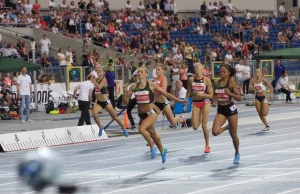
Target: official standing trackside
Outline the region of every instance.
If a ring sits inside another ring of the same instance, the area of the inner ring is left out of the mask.
[[[75,88],[73,95],[74,98],[76,94],[79,89],[79,95],[78,100],[79,108],[81,111],[81,117],[80,117],[78,122],[78,126],[83,126],[85,121],[86,125],[91,125],[91,123],[89,111],[89,106],[92,99],[92,95],[94,88],[94,86],[90,80],[90,79],[88,80],[83,82]]]
[[[20,99],[21,98],[19,114],[20,114],[20,122],[22,123],[31,122],[29,123],[35,122],[30,119],[30,105],[31,95],[32,91],[31,84],[32,83],[31,78],[27,73],[27,67],[23,66],[21,69],[21,76],[20,74],[17,78],[17,85],[18,99]],[[24,106],[26,103],[26,121],[24,120],[23,116]]]

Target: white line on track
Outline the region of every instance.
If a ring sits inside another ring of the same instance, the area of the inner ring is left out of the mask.
[[[219,174],[217,173],[206,173],[208,174],[204,174],[197,176],[190,177],[188,178],[184,178],[156,183],[147,184],[140,186],[124,189],[114,191],[106,193],[112,193],[124,191],[139,188],[150,186],[158,184],[166,183],[179,180],[185,180],[187,179],[200,177],[213,174]],[[134,175],[120,176],[115,177],[106,179],[100,179],[91,181],[83,182],[76,184],[77,185],[82,185],[99,182],[108,181],[123,178],[129,178],[143,175],[148,173],[139,173]],[[192,165],[175,167],[166,169],[167,170],[171,170],[184,168],[188,168],[192,166],[200,166],[205,164],[221,162],[232,160],[232,158],[228,158],[230,159],[224,159],[215,161],[200,163],[202,164],[196,164]],[[263,164],[250,166],[249,167],[239,168],[240,169],[245,169],[250,168],[267,165],[296,160],[299,160],[300,158],[294,158],[296,159],[280,160],[282,161],[271,162]],[[245,156],[242,158],[247,158],[254,157],[262,155],[264,155],[272,153],[283,152],[287,150],[300,149],[298,145],[297,148],[292,148],[284,150],[267,152],[263,153]],[[147,161],[149,162],[144,162],[128,165],[118,166],[118,167],[122,167],[131,166],[139,164],[153,163],[153,161]],[[70,175],[86,173],[95,171],[96,170],[89,170],[91,171],[86,171],[75,173],[70,174],[66,174],[66,175]],[[109,169],[118,168],[116,167],[112,167],[108,168],[98,169],[96,171],[101,170],[105,170]],[[246,148],[271,145],[272,144],[266,144],[268,145],[251,146]],[[221,173],[234,171],[235,169],[233,170],[223,171],[219,173]],[[292,141],[286,141],[284,142],[280,142],[282,143],[291,143]],[[172,158],[171,160],[177,159],[183,157],[179,157],[177,158]],[[35,192],[27,192],[29,193],[24,193],[26,194],[30,194]],[[293,140],[293,141],[297,141],[298,144],[300,140]],[[50,190],[55,188],[50,188],[46,190]],[[275,142],[277,143],[272,143],[274,144],[279,143],[279,142]]]
[[[277,193],[275,194],[284,194],[293,192],[297,191],[298,194],[298,190],[300,193],[300,188],[296,188],[298,189],[295,189],[283,192]]]

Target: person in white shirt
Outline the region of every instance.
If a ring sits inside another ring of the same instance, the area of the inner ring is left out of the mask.
[[[178,11],[176,5],[175,0],[171,0],[170,7],[170,12],[175,15],[176,15]]]
[[[41,54],[45,53],[47,56],[48,58],[49,54],[49,46],[51,45],[51,41],[47,38],[46,34],[44,34],[42,39],[40,41],[41,50]]]
[[[30,4],[30,0],[27,0],[27,1],[24,5],[23,7],[25,12],[25,14],[30,14],[31,16],[32,12],[32,8],[33,8],[32,4]]]
[[[137,10],[141,12],[145,10],[145,8],[142,1],[140,1],[137,7]]]
[[[49,8],[52,7],[55,9],[57,8],[57,6],[55,2],[53,1],[55,0],[50,0],[49,3]]]
[[[234,6],[235,5],[231,3],[231,0],[228,0],[228,3],[226,5],[226,11],[227,13],[231,13],[234,12],[234,8],[236,10],[239,10]]]
[[[171,72],[172,76],[171,74],[172,83],[171,94],[174,95],[176,94],[176,81],[180,80],[179,69],[177,63],[173,63],[173,69],[172,67]]]
[[[27,67],[23,66],[21,69],[22,74],[18,76],[17,79],[17,85],[18,99],[20,99],[21,97],[20,104],[19,114],[20,116],[20,122],[23,123],[30,122],[30,123],[34,122],[30,119],[30,107],[31,95],[32,91],[31,84],[32,83],[31,78],[27,73]],[[23,113],[24,107],[26,104],[26,121],[25,121],[23,117]]]
[[[245,80],[244,79],[243,86],[243,92],[244,94],[248,94],[249,90],[250,81],[251,75],[251,69],[249,65],[248,66],[248,62],[246,58],[244,61],[244,67],[243,76]]]
[[[104,5],[104,4],[103,0],[98,0],[100,1],[96,3],[96,8],[98,12],[102,12]]]
[[[245,80],[244,75],[243,77],[244,73],[244,69],[243,60],[240,60],[238,64],[235,65],[236,77],[236,81],[240,91],[241,95],[243,95],[243,83]]]
[[[0,52],[4,53],[3,54],[3,57],[11,56],[11,53],[7,47],[7,43],[3,43],[3,45],[1,49],[0,48]]]
[[[19,54],[16,48],[14,48],[14,46],[11,42],[9,50],[12,56],[19,56]]]
[[[87,23],[85,24],[86,30],[87,31],[88,31],[92,32],[93,30],[93,26],[90,22],[90,19],[87,19]]]
[[[232,13],[228,13],[225,17],[225,19],[228,24],[232,24],[233,22],[233,18],[231,14]]]
[[[252,17],[251,13],[250,13],[249,9],[246,9],[246,11],[244,15],[246,20],[250,20]]]
[[[128,0],[126,4],[125,5],[125,11],[130,12],[132,11],[132,7],[129,0]]]
[[[74,99],[79,89],[79,93],[78,100],[79,108],[81,111],[81,115],[78,122],[78,126],[83,126],[85,121],[86,126],[87,125],[91,125],[90,115],[89,111],[90,103],[92,99],[92,95],[94,88],[94,86],[88,77],[88,80],[83,82],[75,88],[73,95],[73,97]]]
[[[228,62],[232,62],[233,60],[233,58],[230,50],[228,50],[227,54],[225,56],[225,61]]]
[[[177,50],[177,55],[176,53],[173,57],[174,62],[175,62],[179,64],[181,64],[183,61],[183,57],[180,50]]]
[[[286,11],[284,6],[285,4],[285,2],[282,2],[282,4],[279,8],[279,10],[280,16],[284,16],[284,15]]]
[[[73,65],[73,57],[72,52],[72,48],[70,46],[67,48],[66,55],[65,53],[66,57],[69,56],[70,57],[70,61]]]
[[[177,82],[176,80],[176,89],[178,92],[176,97],[180,99],[185,99],[186,97],[187,90],[183,87],[183,85],[182,81],[178,80]]]
[[[61,5],[60,3],[60,8],[67,8],[69,6],[66,4],[66,0],[63,0],[62,3]]]
[[[281,76],[277,82],[276,86],[276,90],[278,90],[283,93],[286,94],[286,103],[292,103],[291,95],[291,91],[292,91],[290,87],[289,88],[288,79],[287,71],[285,69],[283,72],[282,70]]]
[[[61,47],[59,50],[58,56],[59,66],[61,67],[65,67],[66,65],[66,57],[64,53],[63,54],[63,50]]]

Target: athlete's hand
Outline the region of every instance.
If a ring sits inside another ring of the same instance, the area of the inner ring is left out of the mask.
[[[188,100],[180,100],[180,103],[184,103],[186,106],[188,104]]]
[[[212,101],[212,106],[215,107],[217,106],[217,101],[215,100]]]
[[[230,91],[228,88],[225,88],[225,94],[231,96],[231,92]]]
[[[270,101],[274,100],[273,99],[273,95],[271,93],[270,97]]]

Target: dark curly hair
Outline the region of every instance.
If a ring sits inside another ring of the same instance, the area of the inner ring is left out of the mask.
[[[229,73],[229,77],[234,77],[236,72],[235,69],[235,68],[228,64],[225,64],[221,66],[224,67],[228,70],[230,74]]]

